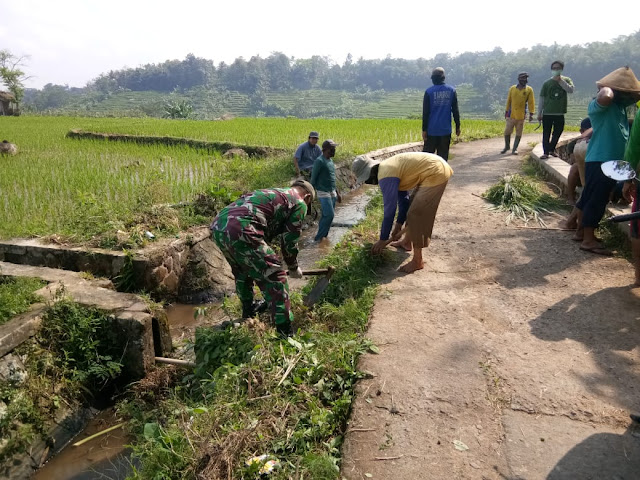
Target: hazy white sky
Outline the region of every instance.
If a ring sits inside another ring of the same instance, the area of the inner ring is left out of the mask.
[[[267,56],[275,50],[300,59],[323,54],[341,65],[349,52],[357,58],[430,58],[439,53],[491,50],[497,46],[508,52],[540,44],[582,44],[597,41],[609,41],[620,35],[629,35],[640,29],[640,2],[633,0],[618,1],[614,17],[607,22],[597,16],[598,8],[587,3],[558,0],[540,0],[531,2],[460,0],[438,2],[425,0],[370,1],[328,0],[307,2],[287,0],[258,1],[250,0],[169,1],[165,0],[0,0],[0,49],[8,49],[14,54],[31,56],[25,69],[31,77],[26,86],[39,88],[48,83],[82,86],[98,75],[109,70],[183,58],[189,53],[218,62],[232,62],[236,57]],[[546,27],[544,22],[554,17],[558,19]]]

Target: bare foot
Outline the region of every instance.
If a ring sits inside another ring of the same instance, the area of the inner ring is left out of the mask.
[[[412,260],[398,269],[398,271],[406,273],[412,273],[417,270],[423,269],[424,267],[424,262],[422,261],[418,262],[414,259],[412,259]]]
[[[392,246],[398,248],[402,248],[407,251],[412,251],[412,246],[411,242],[396,241],[389,244]]]
[[[577,220],[575,219],[568,219],[561,221],[559,224],[560,228],[567,229],[577,229]]]

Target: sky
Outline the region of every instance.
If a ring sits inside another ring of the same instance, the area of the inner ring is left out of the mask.
[[[586,3],[540,0],[532,2],[460,0],[447,2],[403,0],[390,1],[330,0],[307,2],[284,0],[261,1],[215,0],[204,1],[130,0],[0,0],[0,48],[28,58],[23,70],[32,77],[25,82],[26,87],[40,88],[48,83],[81,87],[100,74],[112,70],[183,58],[189,53],[212,60],[217,65],[222,61],[230,64],[237,57],[267,56],[276,51],[295,58],[309,58],[314,55],[326,56],[341,65],[350,52],[354,59],[381,59],[387,56],[409,59],[430,58],[439,53],[459,54],[465,52],[487,51],[499,47],[508,52],[537,45],[575,45],[598,41],[607,42],[621,35],[631,35],[640,29],[640,1],[624,0],[618,4],[616,17],[606,22],[597,16],[598,9],[584,7]]]

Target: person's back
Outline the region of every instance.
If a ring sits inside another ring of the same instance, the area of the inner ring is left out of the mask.
[[[378,180],[390,177],[396,177],[400,179],[400,183],[398,189],[401,191],[407,191],[419,186],[437,186],[447,181],[452,176],[453,171],[446,161],[437,155],[425,152],[410,152],[398,154],[380,163],[378,174]]]
[[[452,135],[452,105],[456,91],[454,87],[444,84],[434,85],[428,88],[425,93],[428,95],[430,103],[430,113],[426,130],[428,135],[439,136]]]
[[[459,136],[461,132],[460,125],[460,116],[458,108],[457,94],[454,87],[445,84],[445,74],[443,68],[437,67],[432,72],[431,78],[434,85],[426,89],[423,99],[422,134],[424,143],[423,152],[436,153],[445,160],[448,160],[452,132],[451,121],[452,115],[456,126],[456,135]]]
[[[292,195],[289,189],[274,189],[257,190],[244,195],[235,202],[222,209],[212,223],[212,229],[227,231],[232,238],[240,238],[246,234],[259,236],[269,240],[280,234],[298,228],[305,216],[307,211],[306,203]]]

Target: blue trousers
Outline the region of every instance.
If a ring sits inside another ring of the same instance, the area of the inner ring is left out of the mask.
[[[327,237],[334,217],[335,207],[336,201],[336,197],[329,198],[319,198],[321,206],[322,212],[322,216],[318,226],[318,231],[315,237],[315,241],[318,241],[325,237]]]

